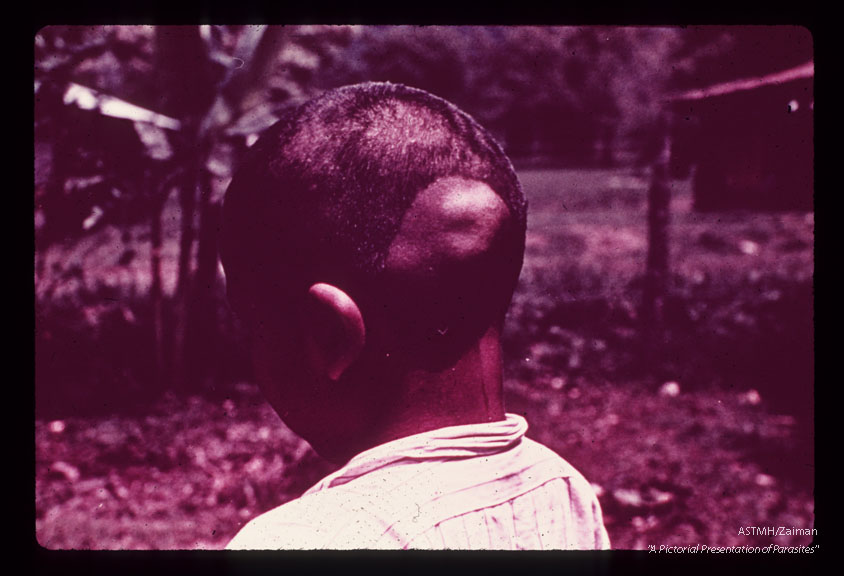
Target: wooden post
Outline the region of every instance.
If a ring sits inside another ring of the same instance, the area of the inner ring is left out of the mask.
[[[162,227],[161,223],[168,190],[166,181],[161,184],[152,184],[147,176],[146,186],[156,186],[153,197],[150,226],[151,257],[150,262],[151,282],[150,297],[152,302],[154,335],[155,359],[155,384],[161,389],[165,388],[165,383],[169,383],[169,377],[166,353],[166,336],[164,315],[161,265],[162,245]]]
[[[669,112],[663,112],[658,122],[657,140],[658,144],[652,166],[651,182],[648,195],[648,246],[645,279],[643,293],[643,319],[648,347],[658,344],[662,337],[665,299],[667,294],[669,274],[668,228],[670,213],[670,193],[669,166],[671,154],[670,119]]]

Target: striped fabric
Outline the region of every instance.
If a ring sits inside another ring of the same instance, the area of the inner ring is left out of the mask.
[[[601,508],[589,483],[568,463],[551,450],[525,437],[527,422],[518,415],[508,414],[504,421],[445,428],[396,440],[363,452],[338,471],[322,480],[298,499],[263,514],[246,525],[229,544],[228,549],[481,549],[486,550],[607,549],[610,543],[602,521]]]

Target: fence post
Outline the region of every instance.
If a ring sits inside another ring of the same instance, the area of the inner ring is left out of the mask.
[[[669,268],[668,227],[670,215],[670,183],[671,133],[670,112],[663,111],[658,119],[656,136],[658,145],[652,165],[651,180],[648,195],[648,243],[646,269],[643,291],[643,318],[646,342],[649,352],[662,341],[664,325],[664,306],[668,288]]]

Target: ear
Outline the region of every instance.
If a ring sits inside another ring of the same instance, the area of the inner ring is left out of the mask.
[[[359,356],[365,344],[366,332],[362,315],[359,308],[352,298],[342,290],[330,284],[318,283],[310,287],[305,307],[303,327],[304,332],[306,361],[315,375],[337,381]]]

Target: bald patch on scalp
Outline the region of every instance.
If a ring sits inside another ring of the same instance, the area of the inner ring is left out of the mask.
[[[438,180],[420,192],[404,216],[397,234],[389,250],[385,266],[387,272],[424,276],[437,276],[443,267],[468,263],[489,252],[510,215],[505,202],[486,183],[455,177],[446,177]]]

